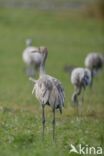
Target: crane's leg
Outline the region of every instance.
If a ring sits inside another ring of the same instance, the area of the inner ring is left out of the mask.
[[[45,124],[45,110],[44,112],[45,105],[42,105],[42,124],[43,126],[42,135],[44,141],[44,136]]]
[[[79,116],[80,112],[79,114],[80,110],[79,105],[79,101],[77,101],[75,109],[76,115]]]
[[[53,122],[52,120],[53,128],[53,140],[55,140],[55,105],[54,103],[53,112]]]
[[[91,80],[90,87],[92,90],[93,82],[93,70],[91,70]]]
[[[74,101],[75,105],[76,114],[79,115],[79,102],[78,98],[79,92],[79,88],[77,87],[75,87],[75,95],[74,99],[75,103]]]
[[[78,116],[80,116],[81,115],[81,109],[82,109],[81,103],[82,104],[83,101],[83,93],[81,98],[81,101],[78,102]],[[83,90],[82,89],[84,88],[85,89],[84,87],[86,86],[83,86],[83,84],[79,87],[79,90],[77,95],[79,96]],[[83,87],[83,88],[82,87]]]
[[[85,88],[82,89],[82,93],[81,104],[85,103],[84,102],[84,94]]]

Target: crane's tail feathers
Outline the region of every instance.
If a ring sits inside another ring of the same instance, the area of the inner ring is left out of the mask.
[[[35,87],[34,85],[32,92],[33,95],[35,91]]]
[[[36,83],[36,80],[31,77],[29,77],[29,80],[35,83]]]

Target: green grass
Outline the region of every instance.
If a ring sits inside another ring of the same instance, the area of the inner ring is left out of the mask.
[[[99,74],[95,79],[93,88],[91,91],[88,87],[85,93],[85,101],[82,107],[82,115],[77,119],[74,108],[71,105],[71,96],[73,92],[73,87],[70,82],[70,76],[63,71],[64,65],[68,64],[78,66],[83,66],[85,57],[88,52],[93,51],[104,52],[104,40],[103,29],[104,23],[99,20],[86,18],[84,15],[78,12],[58,11],[53,12],[51,11],[39,11],[32,9],[28,10],[18,9],[0,9],[0,156],[34,156],[32,155],[40,156],[51,156],[55,155],[60,156],[66,155],[64,156],[72,155],[69,152],[70,144],[78,145],[79,144],[94,146],[104,146],[104,107],[104,72]],[[46,72],[56,77],[61,80],[65,89],[65,93],[66,97],[65,102],[65,107],[61,116],[57,111],[56,120],[56,144],[52,140],[52,124],[51,126],[52,114],[50,108],[46,108],[47,115],[46,126],[45,141],[42,143],[41,134],[42,127],[41,122],[41,108],[37,100],[31,94],[32,88],[33,86],[26,76],[24,70],[24,64],[22,60],[22,52],[25,47],[25,39],[32,36],[34,45],[37,46],[43,45],[47,47],[49,51],[49,53],[46,65]]]

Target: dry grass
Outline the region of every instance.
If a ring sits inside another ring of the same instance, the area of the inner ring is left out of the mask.
[[[104,0],[95,0],[97,1],[92,1],[94,2],[90,3],[84,7],[84,11],[85,15],[91,18],[95,18],[104,20]]]

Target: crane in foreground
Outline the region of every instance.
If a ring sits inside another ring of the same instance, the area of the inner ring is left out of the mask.
[[[44,110],[46,105],[50,106],[52,108],[53,116],[53,122],[52,120],[53,128],[53,141],[55,137],[55,110],[58,109],[59,109],[60,113],[62,113],[62,108],[64,105],[64,90],[62,85],[60,81],[57,79],[45,73],[45,64],[48,53],[48,52],[47,48],[43,47],[40,47],[39,54],[41,54],[42,58],[42,59],[39,69],[39,78],[40,79],[36,80],[32,78],[29,79],[34,82],[34,86],[32,92],[33,95],[35,93],[36,98],[37,98],[40,103],[42,107],[42,123],[43,127],[42,134],[44,139],[45,120],[45,110]]]

